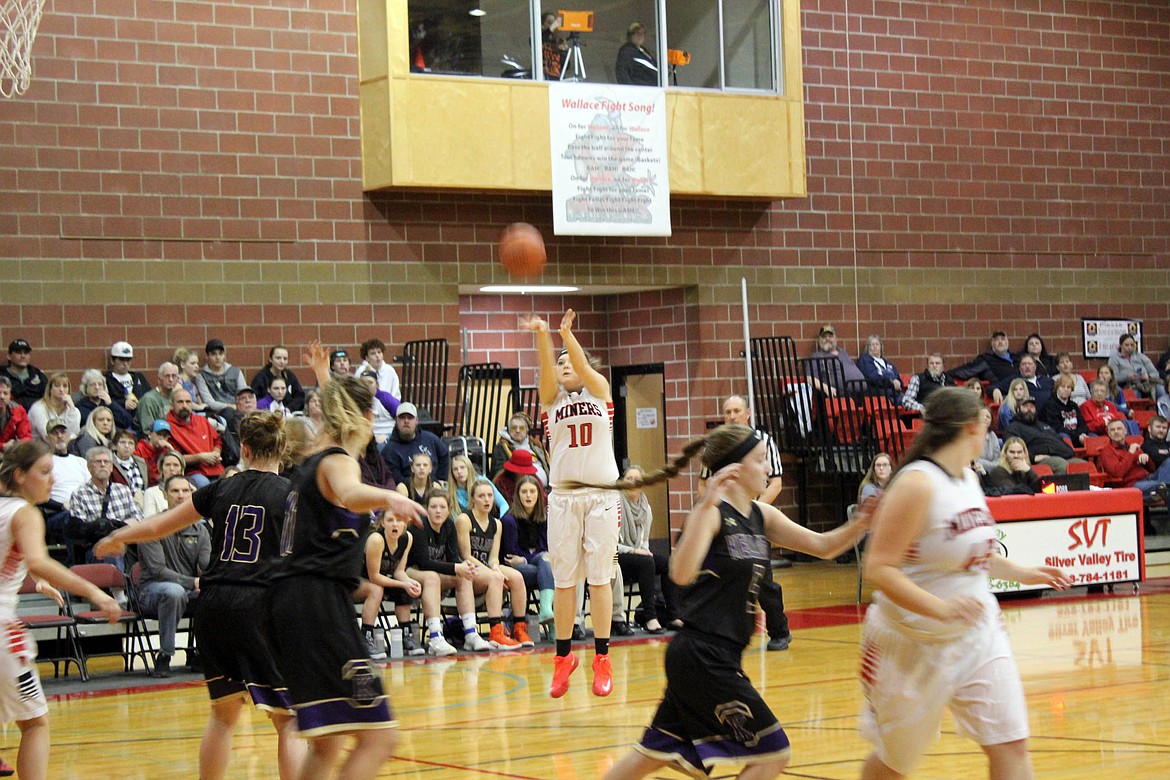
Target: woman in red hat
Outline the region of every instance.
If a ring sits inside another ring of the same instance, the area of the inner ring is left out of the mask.
[[[533,453],[527,450],[517,449],[511,453],[509,460],[505,462],[503,468],[493,481],[496,487],[510,505],[513,501],[517,484],[521,477],[527,475],[537,477],[538,470],[533,460]]]

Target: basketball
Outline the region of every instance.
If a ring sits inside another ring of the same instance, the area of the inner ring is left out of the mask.
[[[524,222],[516,222],[506,227],[502,232],[499,245],[500,262],[511,276],[520,279],[528,279],[536,277],[542,272],[547,260],[545,245],[540,231],[532,225]]]

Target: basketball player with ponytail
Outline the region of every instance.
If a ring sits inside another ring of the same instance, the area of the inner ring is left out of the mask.
[[[570,650],[576,606],[576,585],[583,577],[589,585],[595,644],[593,694],[606,697],[612,690],[612,671],[608,651],[611,626],[613,569],[619,535],[620,498],[612,488],[568,487],[568,482],[601,484],[614,481],[619,477],[612,442],[613,406],[609,383],[595,367],[571,330],[576,315],[571,308],[564,313],[559,328],[564,348],[554,363],[554,348],[547,321],[534,316],[521,323],[535,334],[540,366],[539,395],[550,460],[549,476],[552,490],[548,500],[548,547],[555,588],[553,607],[556,638],[555,668],[549,693],[559,699],[568,689],[569,677],[579,662]]]
[[[683,627],[667,647],[665,658],[667,686],[662,702],[639,744],[605,775],[605,780],[640,778],[668,763],[692,775],[701,776],[724,764],[744,763],[741,780],[777,777],[789,761],[789,738],[742,669],[742,655],[756,629],[757,594],[767,573],[771,544],[829,559],[849,549],[868,527],[869,509],[856,513],[854,520],[823,535],[800,526],[775,507],[756,500],[769,479],[768,447],[760,432],[744,425],[726,424],[687,445],[682,454],[664,468],[632,481],[622,480],[597,488],[624,489],[657,484],[673,477],[698,453],[711,475],[702,496],[689,513],[678,544],[670,560],[670,577],[676,584],[690,588],[682,602]]]
[[[877,508],[864,560],[864,576],[877,590],[865,618],[862,639],[861,680],[866,703],[861,716],[862,735],[875,746],[863,766],[862,780],[887,780],[908,775],[938,735],[943,709],[949,707],[958,731],[976,741],[988,756],[991,780],[1027,780],[1033,776],[1027,749],[1028,717],[1023,690],[996,599],[990,589],[988,577],[1065,589],[1070,581],[1058,568],[1018,566],[998,553],[995,523],[970,463],[981,454],[988,426],[981,398],[962,389],[946,388],[933,392],[924,406],[924,426],[903,458]]]
[[[300,739],[285,688],[262,627],[265,620],[264,597],[278,559],[290,483],[278,473],[286,451],[285,419],[278,413],[256,412],[245,415],[238,426],[244,472],[206,484],[180,505],[134,525],[125,526],[99,541],[95,548],[109,555],[123,555],[127,544],[165,538],[208,517],[211,523],[212,551],[209,567],[199,579],[193,626],[212,708],[200,748],[200,780],[218,780],[226,776],[234,734],[246,697],[267,714],[278,734],[278,773],[281,780],[297,778],[307,750],[304,740]]]
[[[343,760],[338,776],[353,780],[374,778],[397,744],[397,734],[378,666],[371,661],[366,643],[354,615],[352,595],[359,585],[358,572],[363,568],[365,532],[371,525],[370,513],[387,510],[408,522],[424,517],[422,507],[397,492],[363,484],[358,461],[372,435],[373,393],[354,377],[330,378],[327,352],[314,341],[306,356],[321,385],[323,424],[317,439],[318,450],[305,460],[294,481],[282,537],[282,561],[269,592],[270,640],[295,710],[300,733],[310,742],[301,778],[328,777],[348,734],[356,740]]]

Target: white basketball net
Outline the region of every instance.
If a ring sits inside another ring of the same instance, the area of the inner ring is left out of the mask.
[[[2,11],[0,15],[0,95],[7,99],[22,94],[28,89],[31,79],[31,49],[41,18],[45,0],[2,0]]]

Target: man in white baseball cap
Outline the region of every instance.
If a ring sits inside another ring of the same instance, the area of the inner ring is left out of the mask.
[[[110,362],[111,370],[106,373],[107,389],[112,401],[122,407],[134,417],[139,399],[151,390],[151,385],[142,373],[131,371],[130,367],[134,356],[133,346],[124,340],[113,344],[110,350]]]

